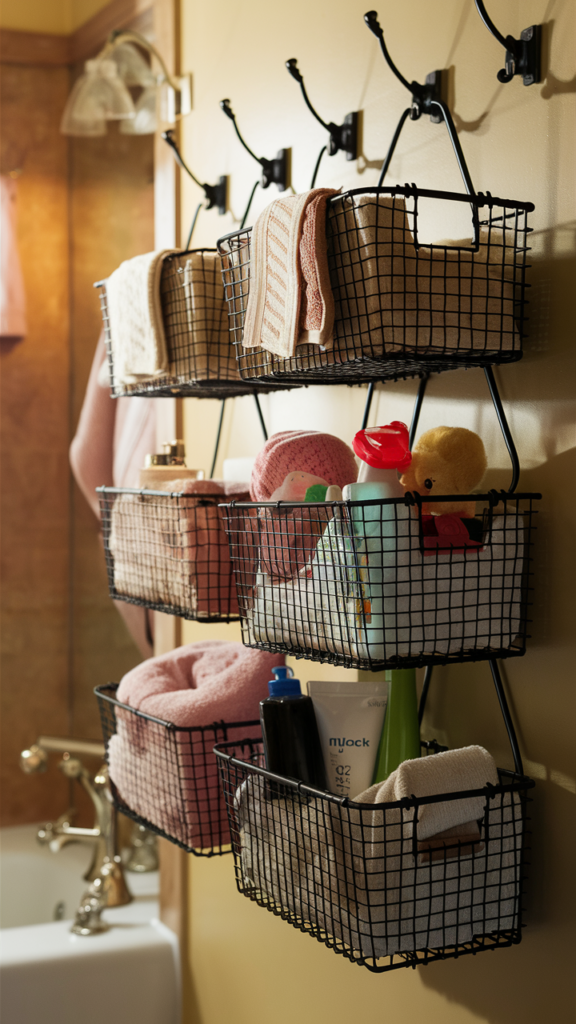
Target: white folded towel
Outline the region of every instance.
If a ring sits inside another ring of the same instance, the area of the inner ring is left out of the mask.
[[[426,757],[404,761],[385,781],[376,783],[354,798],[355,803],[383,804],[414,796],[419,798],[460,791],[482,789],[488,784],[499,785],[498,773],[494,760],[486,750],[479,746],[469,746]],[[455,827],[482,818],[487,798],[483,795],[459,800],[435,802],[418,806],[417,839],[422,840]],[[413,837],[414,809],[402,813],[403,835],[406,839]]]
[[[106,290],[115,380],[121,384],[130,384],[154,380],[166,374],[168,369],[168,356],[162,316],[160,285],[164,257],[177,250],[163,250],[144,254],[123,262],[109,277],[106,284]]]

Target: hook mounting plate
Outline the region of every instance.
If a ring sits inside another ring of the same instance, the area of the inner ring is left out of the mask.
[[[280,149],[277,153],[276,157],[270,160],[261,157],[262,174],[261,179],[261,186],[264,190],[272,183],[277,185],[279,191],[283,191],[288,187],[289,179],[289,149]]]
[[[442,112],[435,106],[431,106],[431,100],[440,101],[442,98],[442,86],[443,70],[437,70],[429,73],[426,77],[424,86],[421,86],[420,100],[422,107],[422,113],[429,113],[431,123],[437,124],[442,122],[444,119]]]
[[[497,75],[498,80],[504,83],[510,82],[515,75],[522,75],[524,86],[540,83],[541,79],[541,25],[532,25],[522,31],[520,39],[515,41],[517,56],[506,49],[505,66]]]
[[[331,156],[335,155],[339,150],[345,152],[347,161],[351,161],[357,159],[358,153],[358,112],[351,112],[345,116],[343,123],[339,126],[332,124],[329,125],[330,131],[330,136],[328,148],[328,154]]]
[[[226,214],[227,196],[228,176],[224,175],[219,178],[218,184],[212,186],[208,184],[203,185],[208,203],[206,209],[211,209],[217,207],[220,215]]]

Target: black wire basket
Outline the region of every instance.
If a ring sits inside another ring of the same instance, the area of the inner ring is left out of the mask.
[[[104,546],[110,593],[112,598],[192,620],[230,622],[239,618],[236,590],[223,522],[223,512],[218,508],[223,495],[197,494],[124,488],[101,487],[96,489],[99,495]]]
[[[525,651],[528,624],[532,540],[537,494],[514,494],[493,491],[485,495],[427,498],[427,506],[440,502],[461,510],[463,501],[475,501],[479,512],[471,519],[423,514],[421,498],[408,494],[402,499],[316,503],[233,503],[223,507],[236,585],[244,645],[354,668],[373,670],[521,656]]]
[[[105,279],[94,286],[99,288],[111,393],[113,397],[132,396],[162,397],[191,396],[202,398],[224,398],[269,391],[275,388],[248,384],[240,378],[228,330],[226,305],[223,297],[220,263],[215,249],[199,249],[167,256],[163,262],[160,287],[163,320],[169,363],[167,374],[156,380],[136,383],[124,383],[116,377]]]
[[[526,850],[527,792],[535,783],[530,779],[511,771],[499,770],[499,785],[383,804],[359,804],[266,771],[261,742],[219,743],[215,750],[229,818],[238,890],[246,897],[348,959],[377,973],[513,945],[521,942],[523,871]],[[419,839],[419,819],[424,805],[475,798],[479,813],[463,829]],[[422,745],[431,755],[441,749],[435,742]]]
[[[298,345],[292,358],[280,358],[260,347],[243,347],[243,330],[250,289],[251,229],[235,232],[218,240],[232,340],[236,348],[240,376],[246,380],[277,382],[356,384],[373,380],[393,380],[462,367],[482,366],[520,360],[526,320],[525,279],[529,214],[534,204],[497,199],[487,194],[470,195],[419,189],[413,186],[386,188],[354,189],[328,200],[327,230],[329,275],[335,306],[333,344],[324,350],[313,344]],[[467,242],[429,245],[419,242],[419,210],[424,200],[470,204],[474,237]]]
[[[230,835],[224,799],[219,781],[214,747],[217,743],[249,736],[256,741],[262,734],[258,720],[235,723],[218,722],[204,727],[179,727],[134,709],[116,699],[117,683],[94,688],[99,707],[113,798],[117,809],[141,825],[197,856],[212,856],[230,852]]]

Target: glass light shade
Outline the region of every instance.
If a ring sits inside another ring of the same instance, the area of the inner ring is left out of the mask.
[[[133,118],[136,114],[130,94],[118,74],[117,66],[113,60],[90,60],[85,63],[85,72],[75,84],[67,103],[62,117],[61,130],[64,134],[81,135],[104,134],[101,130],[101,122],[112,119]]]
[[[154,85],[156,81],[154,74],[138,48],[130,43],[122,43],[114,49],[110,56],[117,66],[118,72],[125,85],[129,87],[135,87],[140,86],[145,88]]]
[[[152,134],[157,130],[158,126],[157,108],[158,102],[158,88],[155,84],[144,89],[136,103],[135,109],[136,113],[134,119],[127,119],[122,121],[120,127],[120,132],[126,134],[135,134],[139,135]]]

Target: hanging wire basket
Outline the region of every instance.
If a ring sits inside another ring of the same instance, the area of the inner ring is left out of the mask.
[[[259,347],[243,347],[243,330],[250,289],[251,229],[231,233],[218,241],[231,336],[236,349],[239,371],[244,380],[276,382],[357,384],[374,380],[394,380],[463,367],[482,366],[520,360],[526,323],[525,279],[529,214],[534,204],[493,198],[488,194],[471,195],[419,189],[415,185],[389,188],[356,189],[329,198],[327,220],[328,264],[335,309],[333,343],[324,350],[313,344],[298,345],[292,358],[282,359]],[[444,207],[443,225],[451,202],[469,204],[472,212],[473,239],[465,242],[427,245],[419,240],[419,214],[423,201],[435,200]]]
[[[220,263],[215,249],[198,249],[167,256],[163,261],[160,287],[163,322],[169,359],[169,367],[166,375],[156,380],[138,383],[124,383],[116,377],[114,362],[114,352],[105,280],[95,283],[99,290],[111,393],[113,397],[132,396],[164,397],[191,396],[202,398],[224,398],[270,391],[276,388],[242,382],[228,332],[226,304],[223,297]]]
[[[118,810],[135,821],[189,852],[199,856],[212,856],[230,852],[230,835],[224,799],[219,783],[216,758],[213,749],[216,743],[248,736],[257,740],[261,734],[259,720],[236,723],[217,722],[208,726],[183,728],[136,710],[116,700],[117,684],[95,687],[100,713],[113,799]]]
[[[236,584],[244,645],[367,671],[519,656],[524,654],[528,627],[533,532],[538,494],[513,494],[493,491],[486,495],[427,498],[427,505],[442,502],[460,510],[463,501],[477,501],[478,512],[473,519],[423,514],[421,498],[408,494],[402,499],[314,503],[234,503],[222,506]]]
[[[267,772],[260,742],[219,743],[215,749],[230,825],[237,886],[244,896],[349,960],[378,973],[510,946],[521,942],[523,869],[527,846],[527,793],[534,781],[511,771],[499,770],[499,785],[383,804],[360,804]],[[479,811],[466,827],[424,839],[419,838],[419,821],[424,805],[457,800],[475,800]],[[433,754],[441,749],[436,743],[424,743],[423,750]]]
[[[224,496],[123,488],[101,487],[96,489],[99,495],[102,527],[110,597],[187,619],[211,622],[237,620],[239,616],[236,591],[221,511],[218,506]]]

